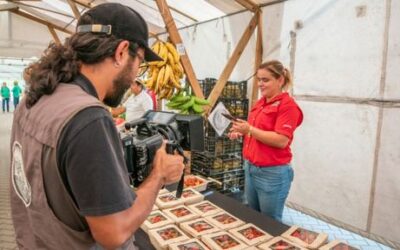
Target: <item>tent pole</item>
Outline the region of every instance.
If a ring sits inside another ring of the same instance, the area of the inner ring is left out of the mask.
[[[77,20],[79,19],[81,15],[79,11],[78,7],[77,7],[75,2],[71,0],[67,0],[68,3],[74,15]]]
[[[52,38],[53,36],[54,41],[57,45],[61,45],[61,42],[56,32],[55,33],[55,29],[52,26],[48,25],[46,26],[48,27],[50,34],[51,32]]]
[[[255,73],[261,64],[263,59],[263,46],[262,17],[262,13],[260,10],[260,14],[258,18],[257,31],[257,38],[256,43],[255,58],[254,71]],[[250,96],[251,100],[249,107],[249,111],[256,101],[257,101],[258,97],[258,83],[257,78],[254,74],[253,79],[251,97]]]
[[[225,67],[218,80],[216,84],[212,90],[208,98],[210,102],[211,109],[215,104],[221,93],[226,84],[226,83],[239,59],[255,29],[259,18],[260,12],[256,12],[248,25],[235,49]]]

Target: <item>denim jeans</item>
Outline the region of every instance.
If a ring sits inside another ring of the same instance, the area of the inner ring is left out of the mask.
[[[13,99],[14,109],[16,109],[16,108],[19,103],[19,101],[20,97],[14,97]]]
[[[7,112],[9,112],[9,98],[3,98],[2,101],[2,110],[4,113],[7,109]]]
[[[279,221],[282,221],[282,214],[286,198],[287,198],[294,175],[292,167],[289,165],[282,165],[271,167],[258,167],[245,160],[244,164],[245,176],[245,195],[250,207],[262,213]]]

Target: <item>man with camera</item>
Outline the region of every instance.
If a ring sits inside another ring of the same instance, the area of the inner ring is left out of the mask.
[[[160,188],[164,185],[176,182],[180,179],[184,166],[182,156],[166,154],[164,144],[157,152],[153,161],[152,172],[134,193],[130,187],[121,142],[111,116],[103,104],[113,107],[119,104],[124,93],[135,79],[139,66],[144,60],[149,61],[159,60],[158,56],[148,48],[148,32],[146,23],[137,12],[125,6],[114,3],[107,3],[95,7],[83,14],[77,25],[77,32],[67,39],[63,45],[50,44],[41,58],[27,68],[24,75],[27,85],[27,95],[23,99],[15,112],[11,138],[11,186],[10,193],[13,222],[19,249],[135,249],[133,234],[139,227],[150,212]]]

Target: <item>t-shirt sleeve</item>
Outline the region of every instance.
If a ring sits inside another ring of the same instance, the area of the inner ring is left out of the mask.
[[[303,117],[302,110],[301,112],[300,108],[295,105],[289,105],[291,106],[281,107],[278,114],[274,130],[278,133],[286,136],[290,139],[294,138],[293,137],[293,134],[296,128],[301,124]]]
[[[142,99],[144,99],[142,105],[143,105],[143,109],[145,112],[149,110],[153,110],[153,101],[151,97],[148,93],[145,93],[145,98]]]
[[[82,216],[97,216],[110,214],[125,210],[130,207],[133,203],[135,196],[129,185],[129,179],[124,159],[122,147],[118,134],[111,118],[104,110],[104,114],[99,114],[89,119],[81,117],[86,113],[80,114],[81,118],[75,119],[82,123],[75,122],[72,126],[71,132],[64,143],[66,143],[65,152],[60,152],[63,156],[65,167],[65,173],[70,190]]]

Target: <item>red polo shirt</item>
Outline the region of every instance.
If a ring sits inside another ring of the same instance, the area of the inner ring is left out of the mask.
[[[303,115],[301,110],[292,97],[289,96],[288,93],[282,93],[274,98],[270,101],[266,103],[266,98],[261,98],[254,106],[251,110],[249,116],[248,121],[251,126],[267,131],[273,131],[286,136],[290,139],[288,145],[283,149],[281,149],[269,146],[261,142],[250,136],[244,136],[243,152],[244,158],[257,166],[273,166],[291,163],[292,155],[290,145],[292,141],[294,130],[303,122]]]

